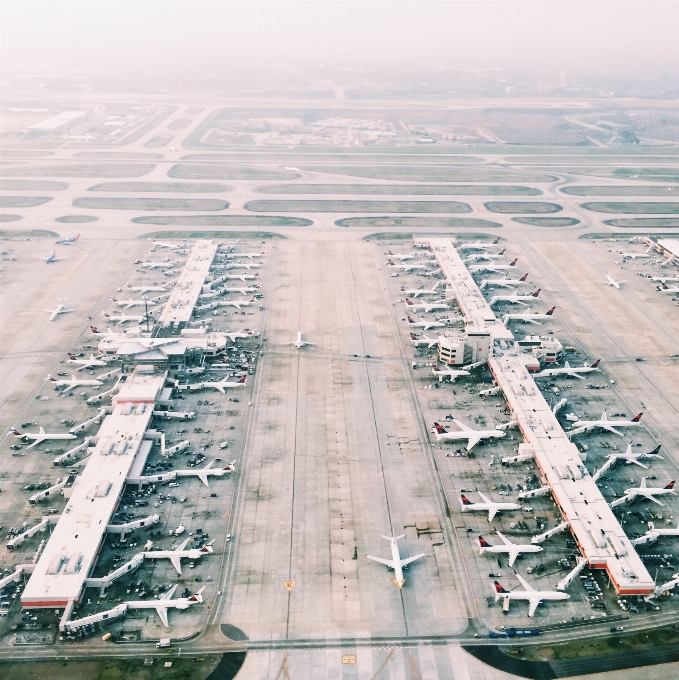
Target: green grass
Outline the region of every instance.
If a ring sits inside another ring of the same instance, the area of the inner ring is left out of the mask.
[[[68,189],[68,184],[64,182],[45,180],[0,179],[0,190],[6,191],[11,190],[40,191],[59,191]]]
[[[270,232],[250,231],[161,231],[143,234],[137,238],[144,239],[152,238],[157,239],[195,239],[199,238],[208,239],[222,239],[226,238],[231,239],[287,239],[285,235]]]
[[[114,160],[141,161],[162,160],[164,155],[155,153],[146,153],[119,151],[86,151],[73,154],[75,158],[102,160]]]
[[[671,228],[675,227],[679,227],[679,218],[621,218],[619,219],[605,220],[603,223],[610,226],[626,228],[663,228],[667,227]]]
[[[0,173],[6,177],[77,177],[92,178],[139,177],[147,174],[155,168],[155,164],[112,163],[84,164],[56,165],[33,167],[4,167],[0,169]]]
[[[164,135],[156,136],[147,141],[144,145],[144,147],[150,149],[154,149],[162,147],[168,144],[173,140],[173,136],[169,134]]]
[[[183,118],[175,119],[167,125],[167,129],[174,131],[182,129],[186,127],[191,124],[191,119],[185,117]]]
[[[146,224],[184,226],[228,226],[247,227],[251,226],[272,227],[291,226],[304,227],[313,225],[313,221],[309,219],[285,216],[223,215],[192,215],[190,216],[142,216],[131,219],[132,223]]]
[[[589,202],[580,205],[585,209],[596,212],[603,213],[645,214],[679,214],[679,202]]]
[[[186,115],[196,115],[202,113],[205,109],[205,107],[199,106],[188,108],[185,112]]]
[[[369,241],[411,240],[418,233],[390,232],[379,232],[362,237],[362,240]],[[460,233],[445,232],[443,233],[429,233],[426,235],[433,237],[457,237],[462,238],[466,241],[480,240],[494,238],[489,234],[458,232]]]
[[[54,220],[59,223],[88,223],[93,222],[98,220],[99,218],[95,216],[83,215],[69,215],[65,216],[58,217]]]
[[[0,238],[9,239],[19,237],[36,238],[58,238],[59,234],[53,231],[38,229],[31,230],[0,230]]]
[[[152,211],[159,210],[188,211],[219,211],[228,209],[229,202],[218,199],[163,198],[78,197],[73,200],[72,206],[89,209],[107,209]]]
[[[54,199],[51,197],[17,196],[0,196],[0,208],[22,208],[35,207],[44,204]]]
[[[233,191],[233,187],[225,184],[201,182],[107,182],[90,187],[88,191],[132,192],[151,193],[157,192],[168,193],[225,193]]]
[[[542,195],[542,191],[536,188],[523,186],[493,185],[439,185],[355,184],[305,184],[290,183],[286,184],[258,186],[254,191],[258,193],[269,194],[336,194],[371,195],[442,195],[497,196],[533,196]]]
[[[170,178],[197,180],[286,180],[300,177],[297,173],[287,171],[227,165],[198,165],[176,164],[167,173]]]
[[[466,213],[472,211],[471,207],[465,203],[454,201],[385,201],[319,200],[255,200],[246,202],[244,209],[256,212],[296,212],[313,213],[318,212],[341,213],[385,213]]]
[[[558,212],[562,210],[562,206],[547,202],[531,202],[509,201],[492,201],[484,203],[485,208],[492,212],[507,214],[537,214]]]
[[[535,226],[550,227],[564,227],[573,226],[580,223],[579,219],[567,217],[513,217],[512,220],[519,223]]]
[[[548,183],[556,180],[553,176],[537,173],[529,173],[477,167],[469,168],[442,166],[426,166],[411,164],[412,165],[356,166],[341,166],[337,165],[319,166],[300,166],[304,170],[331,174],[373,178],[378,179],[411,181],[460,182],[513,182]]]
[[[0,223],[3,222],[11,222],[18,221],[22,219],[22,216],[18,215],[10,214],[0,214]]]
[[[408,227],[437,228],[500,228],[501,224],[482,219],[472,218],[446,217],[399,217],[381,216],[379,217],[366,217],[344,218],[337,220],[335,224],[341,227],[378,228]]]
[[[634,186],[616,185],[614,186],[569,186],[561,188],[561,192],[565,194],[579,196],[679,196],[679,186]]]

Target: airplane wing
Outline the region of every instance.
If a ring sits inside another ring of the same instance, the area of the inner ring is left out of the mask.
[[[620,436],[624,436],[623,434],[612,426],[610,425],[605,425],[601,424],[598,426],[612,433],[616,434]]]
[[[489,511],[488,521],[491,522],[492,522],[498,511],[496,508],[490,508]]]
[[[511,568],[517,558],[520,551],[516,550],[511,550],[508,552],[509,558],[508,566]]]
[[[171,589],[164,594],[163,594],[159,600],[160,601],[173,599],[172,598],[175,592],[178,587],[178,584],[175,584]]]
[[[209,483],[208,476],[205,472],[210,469],[215,461],[210,461],[202,470],[198,472],[198,476],[205,485],[209,487]]]
[[[657,499],[654,495],[650,494],[638,494],[641,495],[646,499],[654,502],[661,506],[665,507],[665,504]]]
[[[472,427],[467,426],[460,421],[456,419],[454,419],[454,421],[462,431],[468,432],[472,431]]]
[[[181,551],[185,550],[186,547],[190,540],[190,537],[189,537],[179,545],[176,550]]]
[[[643,477],[640,484],[640,488],[647,488],[647,481],[646,477]]]
[[[426,553],[422,553],[412,557],[410,557],[400,561],[402,567],[407,565],[426,555]]]
[[[491,503],[490,499],[484,494],[481,492],[477,492],[479,496],[480,496],[484,503]]]
[[[171,556],[170,559],[172,564],[176,570],[179,575],[181,575],[182,571],[181,570],[181,564],[180,557],[176,556]],[[168,625],[166,621],[164,621],[164,622],[166,626]],[[167,615],[167,610],[165,610],[165,614]],[[159,609],[159,613],[160,615],[160,611]]]
[[[535,590],[518,572],[514,572],[517,578],[520,582],[524,589],[529,592],[534,592]]]
[[[393,569],[395,565],[393,561],[380,558],[368,555],[366,555],[367,558],[372,560],[383,564]]]
[[[161,620],[165,627],[169,627],[167,606],[165,607],[159,604],[155,608]]]
[[[580,373],[575,372],[565,371],[566,375],[577,378],[583,380],[585,380],[585,378],[580,375],[578,374]]]
[[[496,530],[496,534],[502,541],[505,545],[512,546],[514,545],[509,539],[500,532]]]
[[[528,615],[529,617],[533,617],[535,612],[541,601],[539,598],[531,598],[529,601],[529,610]]]
[[[468,443],[466,448],[468,452],[469,451],[477,444],[480,442],[481,438],[482,437],[474,436],[468,438]]]

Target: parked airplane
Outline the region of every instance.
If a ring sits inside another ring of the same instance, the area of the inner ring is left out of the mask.
[[[231,262],[224,265],[228,269],[240,268],[244,268],[248,270],[259,268],[264,264],[264,262],[254,263],[237,263]]]
[[[240,253],[227,253],[226,256],[227,259],[237,258],[241,257],[245,257],[250,259],[254,259],[256,257],[260,257],[264,255],[266,251],[261,251],[261,253],[244,253],[246,252]]]
[[[52,321],[56,319],[60,314],[69,313],[75,311],[74,309],[66,309],[64,302],[65,298],[57,298],[62,301],[56,306],[54,310],[45,309],[44,311],[49,312],[50,316],[49,320]]]
[[[517,286],[521,285],[527,281],[528,272],[519,279],[512,280],[507,277],[500,279],[486,279],[482,281],[479,287],[483,289],[489,286],[499,287],[503,287],[508,288],[508,287]]]
[[[438,294],[438,287],[444,283],[444,281],[437,281],[431,289],[416,289],[408,290],[403,286],[401,286],[401,291],[405,293],[407,297],[418,297],[421,295],[433,295]]]
[[[57,240],[55,243],[57,245],[72,245],[76,243],[79,239],[80,237],[80,233],[78,233],[76,237],[69,237]]]
[[[524,589],[523,591],[508,591],[503,588],[499,582],[495,581],[495,602],[503,598],[503,611],[508,612],[511,600],[526,600],[529,604],[528,616],[533,617],[538,606],[542,601],[549,600],[561,601],[570,599],[570,595],[564,592],[558,591],[540,591],[530,586],[518,573],[514,573]]]
[[[102,315],[117,325],[119,325],[130,321],[134,322],[141,323],[146,319],[146,315],[136,316],[131,316],[123,314],[119,314],[109,315],[108,313],[102,312]]]
[[[233,306],[239,310],[243,307],[251,306],[255,301],[254,299],[251,300],[236,300],[220,301],[218,306]]]
[[[494,502],[481,492],[476,492],[481,498],[483,502],[472,502],[463,494],[460,495],[461,512],[488,511],[488,521],[492,522],[497,513],[504,510],[516,510],[520,508],[519,504],[508,502]]]
[[[233,279],[237,279],[243,281],[244,283],[248,280],[256,279],[257,274],[253,275],[247,274],[226,274],[219,277],[222,280]]]
[[[511,295],[506,295],[494,296],[490,299],[489,304],[491,306],[498,302],[527,305],[527,301],[531,301],[538,297],[542,289],[536,289],[533,293],[523,294],[516,293]]]
[[[230,381],[226,378],[218,382],[211,382],[213,381],[189,384],[178,384],[175,386],[177,390],[182,391],[188,390],[193,391],[208,388],[213,388],[218,390],[223,393],[225,393],[225,388],[244,387],[246,383],[246,376],[242,376],[238,381]]]
[[[187,609],[192,605],[199,602],[203,603],[202,592],[206,589],[203,586],[197,593],[186,598],[171,599],[179,584],[175,584],[168,592],[163,594],[158,600],[148,600],[131,601],[123,603],[130,609],[156,609],[159,616],[165,627],[169,627],[168,618],[168,609]]]
[[[300,349],[307,345],[311,345],[315,346],[317,344],[310,342],[302,340],[302,333],[298,332],[296,341],[285,343],[282,344],[287,345],[294,345],[298,349]]]
[[[664,282],[660,288],[662,292],[674,294],[675,293],[679,293],[679,287],[669,287]]]
[[[133,291],[138,293],[143,294],[147,292],[168,292],[167,288],[163,286],[142,286],[134,287],[129,284],[126,284],[127,288]]]
[[[437,366],[434,366],[432,370],[433,374],[438,377],[439,382],[443,382],[446,377],[450,378],[450,382],[454,382],[458,377],[465,377],[470,375],[470,372],[468,370],[460,369],[453,369],[447,368],[441,369]]]
[[[407,320],[410,327],[415,328],[421,328],[425,330],[438,327],[443,327],[447,324],[439,321],[425,321],[423,320],[415,321],[409,316],[407,316]]]
[[[58,258],[56,257],[56,253],[54,250],[53,253],[47,256],[36,256],[40,259],[43,259],[47,264],[54,262],[62,260],[66,258]]]
[[[652,246],[649,246],[645,252],[641,253],[635,253],[621,252],[623,259],[630,259],[634,260],[637,258],[644,258],[651,257],[650,252],[652,250]]]
[[[502,323],[506,326],[508,321],[517,320],[523,323],[527,322],[532,324],[541,325],[539,320],[548,320],[552,318],[556,308],[552,307],[546,313],[534,313],[530,312],[530,307],[528,311],[521,313],[513,313],[505,314],[502,318]]]
[[[459,250],[464,250],[485,249],[493,247],[499,243],[500,237],[491,242],[470,242],[461,244],[456,248]]]
[[[623,461],[627,464],[635,464],[645,469],[650,467],[645,465],[640,461],[652,458],[664,459],[658,453],[662,445],[658,445],[653,451],[646,453],[638,453],[636,454],[632,452],[632,445],[630,442],[624,454],[608,454],[606,463],[592,475],[592,479],[596,481],[606,472],[616,466],[618,462]]]
[[[601,360],[599,359],[589,366],[571,367],[568,361],[565,361],[564,368],[552,368],[544,369],[538,373],[534,374],[533,378],[552,377],[562,375],[578,378],[584,380],[580,374],[585,374],[596,371],[601,372],[598,367]]]
[[[502,545],[491,545],[481,536],[479,536],[480,555],[487,553],[491,553],[495,554],[502,553],[507,553],[509,556],[508,566],[511,568],[520,553],[535,553],[540,552],[544,549],[538,545],[530,544],[515,544],[496,529],[496,533],[503,543]]]
[[[150,270],[154,270],[160,268],[172,268],[176,267],[178,263],[184,261],[184,259],[179,259],[175,260],[169,260],[165,262],[158,262],[135,260],[133,264],[141,266]]]
[[[605,408],[600,420],[586,421],[578,420],[574,422],[571,430],[567,433],[569,437],[584,432],[588,432],[597,428],[609,431],[620,436],[625,436],[615,428],[640,426],[640,420],[643,414],[640,413],[630,420],[609,420]]]
[[[624,495],[628,500],[633,501],[638,498],[644,498],[649,501],[655,502],[659,505],[664,506],[665,504],[658,500],[655,496],[670,494],[677,495],[674,489],[675,481],[671,481],[666,487],[647,487],[647,478],[643,477],[639,487],[629,488],[625,490]]]
[[[167,248],[172,250],[185,249],[186,245],[182,244],[172,243],[164,241],[158,241],[152,238],[147,239],[152,241],[154,247]]]
[[[391,258],[395,258],[402,262],[413,259],[419,255],[414,253],[406,254],[399,253],[393,254],[390,249],[386,254]]]
[[[426,303],[426,302],[415,304],[410,300],[406,298],[406,303],[410,310],[422,310],[426,313],[437,310],[444,311],[450,311],[450,307],[446,304],[442,303]]]
[[[68,353],[69,358],[67,363],[79,365],[80,366],[77,370],[79,371],[87,368],[107,366],[107,361],[100,359],[96,359],[92,353],[88,359],[77,359],[72,353]]]
[[[491,263],[493,264],[487,264],[473,265],[468,267],[470,272],[483,272],[481,271],[498,272],[508,270],[514,267],[519,258],[515,258],[513,261],[506,265]]]
[[[369,559],[386,565],[389,570],[394,570],[395,574],[394,582],[401,590],[406,581],[403,575],[403,569],[406,569],[409,564],[425,556],[425,552],[405,559],[401,559],[398,547],[397,541],[406,535],[389,537],[381,536],[391,543],[392,560],[389,560],[368,555],[366,557]]]
[[[12,434],[17,437],[23,440],[26,439],[32,439],[35,441],[26,448],[32,448],[44,441],[53,440],[69,440],[76,439],[76,435],[69,433],[46,433],[42,425],[38,433],[21,433],[13,427],[8,434]]]
[[[149,550],[142,553],[145,559],[160,559],[165,558],[169,559],[179,575],[182,573],[181,562],[181,558],[196,560],[207,554],[213,553],[212,542],[200,548],[185,549],[191,538],[189,537],[174,550]]]
[[[467,451],[471,450],[474,446],[484,439],[501,438],[505,436],[505,432],[497,429],[491,430],[475,430],[465,425],[458,420],[453,418],[453,422],[457,423],[461,430],[452,432],[448,431],[436,422],[434,423],[435,435],[437,441],[450,441],[467,440]]]
[[[679,281],[679,277],[652,277],[651,280],[655,282],[659,282],[666,283],[667,281],[671,281],[674,282]]]
[[[438,344],[439,341],[438,338],[434,339],[429,337],[424,334],[419,338],[414,334],[410,332],[411,345],[417,346],[426,344],[430,348]]]
[[[415,270],[425,270],[428,268],[424,265],[413,263],[402,264],[396,265],[393,261],[389,260],[387,264],[393,268],[400,269],[407,273],[409,273]]]
[[[608,285],[615,287],[616,289],[620,289],[620,284],[624,282],[623,280],[617,281],[612,277],[608,271],[606,277]]]
[[[503,248],[499,253],[492,254],[487,252],[472,254],[467,256],[464,260],[465,263],[470,262],[487,261],[491,261],[503,257],[507,249]]]
[[[95,379],[89,380],[78,379],[73,375],[70,380],[58,380],[49,374],[45,380],[51,382],[54,387],[62,387],[66,388],[62,392],[63,395],[76,387],[83,386],[100,386],[104,384],[100,381]]]

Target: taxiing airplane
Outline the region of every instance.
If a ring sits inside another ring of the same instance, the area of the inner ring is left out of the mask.
[[[612,277],[608,271],[607,272],[606,278],[607,280],[607,284],[616,288],[616,289],[620,289],[620,284],[624,283],[624,281],[623,280],[617,281]]]
[[[486,279],[482,281],[479,287],[483,289],[489,286],[498,287],[502,287],[509,288],[507,287],[517,286],[521,285],[527,281],[528,272],[519,279],[512,280],[507,277],[500,279]]]
[[[521,507],[517,503],[505,502],[494,502],[481,492],[476,492],[481,498],[483,502],[472,502],[463,494],[460,495],[461,512],[488,511],[488,521],[491,522],[498,512],[506,510],[516,510]]]
[[[44,441],[59,440],[68,440],[77,439],[76,435],[69,433],[46,433],[42,425],[38,433],[21,433],[13,427],[8,434],[12,434],[21,439],[32,439],[35,441],[26,448],[32,448]]]
[[[174,550],[149,550],[142,553],[145,559],[160,559],[164,558],[169,559],[179,575],[182,575],[181,562],[181,558],[196,560],[207,554],[213,553],[212,542],[200,548],[185,549],[191,538],[189,537]]]
[[[629,501],[633,501],[638,498],[645,498],[646,500],[654,502],[663,507],[665,504],[657,499],[656,496],[670,494],[677,495],[674,489],[675,481],[671,481],[666,487],[647,487],[647,478],[643,477],[639,487],[629,488],[625,490],[624,495]]]
[[[491,545],[481,536],[479,536],[480,555],[487,553],[497,554],[506,552],[509,556],[508,566],[511,568],[519,555],[522,553],[535,553],[540,552],[544,549],[538,545],[530,544],[516,544],[506,537],[499,531],[496,530],[496,534],[502,541],[503,545]]]
[[[454,382],[458,377],[465,377],[470,375],[470,371],[462,369],[439,368],[438,366],[434,366],[432,370],[433,374],[438,377],[439,382],[443,382],[444,378],[449,378],[450,382]]]
[[[539,320],[548,320],[553,318],[553,315],[556,308],[552,307],[546,313],[534,313],[530,312],[530,307],[528,311],[521,313],[511,313],[503,315],[502,319],[502,323],[506,326],[509,321],[517,320],[523,323],[532,323],[537,325],[541,325]]]
[[[294,345],[298,349],[300,349],[307,345],[315,346],[317,344],[302,340],[302,333],[298,331],[297,338],[294,342],[282,343],[285,345]]]
[[[401,286],[401,292],[405,293],[407,297],[418,297],[421,295],[433,295],[438,294],[438,287],[444,283],[444,281],[437,281],[432,289],[418,289],[408,290],[403,286]]]
[[[412,301],[406,298],[406,303],[409,309],[414,310],[421,310],[427,313],[433,311],[450,311],[450,307],[446,304],[442,303],[426,303],[426,302],[414,304]]]
[[[423,320],[415,321],[409,316],[407,316],[407,321],[410,327],[415,328],[421,328],[424,330],[428,330],[432,328],[441,327],[445,327],[445,323],[438,321],[427,321]]]
[[[52,383],[54,387],[62,387],[66,388],[62,392],[63,395],[76,387],[83,386],[94,386],[98,387],[103,385],[103,382],[95,379],[89,380],[78,379],[72,375],[70,380],[58,380],[49,374],[45,380]]]
[[[395,571],[395,577],[393,580],[399,589],[401,590],[406,581],[403,575],[403,570],[411,563],[425,556],[425,552],[405,559],[401,559],[398,547],[397,541],[406,535],[389,537],[381,536],[391,543],[392,560],[389,560],[368,555],[365,556],[371,560],[384,564],[389,569]]]
[[[538,606],[543,601],[550,600],[561,601],[570,599],[570,595],[564,592],[558,591],[540,591],[530,586],[518,573],[514,573],[524,589],[523,591],[506,591],[499,582],[495,581],[495,602],[503,598],[503,611],[508,612],[511,600],[526,600],[529,604],[528,616],[533,617]]]
[[[497,429],[491,430],[475,430],[465,425],[453,417],[452,421],[456,423],[462,430],[451,432],[442,427],[439,423],[435,422],[434,426],[436,441],[452,441],[467,440],[467,451],[469,451],[483,439],[501,438],[505,436],[505,432]]]
[[[58,258],[56,257],[56,253],[54,250],[53,253],[47,256],[36,256],[40,259],[44,260],[44,262],[48,264],[51,263],[65,259],[66,258]]]
[[[584,432],[588,432],[597,428],[611,432],[620,436],[625,436],[620,432],[615,428],[626,427],[637,427],[641,425],[640,420],[643,414],[640,413],[630,420],[609,420],[607,416],[606,409],[604,409],[600,420],[584,421],[578,420],[574,422],[571,430],[567,433],[569,437]]]
[[[530,302],[539,296],[541,289],[536,289],[533,293],[521,294],[517,293],[509,295],[492,296],[488,304],[491,306],[498,302],[527,305],[526,300]]]
[[[437,345],[439,341],[438,338],[430,338],[424,334],[418,338],[414,333],[410,333],[411,344],[415,346],[423,345],[427,344],[428,348],[432,348],[433,346]]]
[[[102,367],[107,366],[107,361],[100,359],[96,359],[92,353],[89,358],[77,359],[76,356],[71,353],[68,353],[69,358],[67,363],[79,365],[78,371],[89,368],[96,367]]]
[[[45,309],[44,311],[50,313],[49,321],[54,321],[60,314],[69,313],[75,311],[74,309],[66,309],[64,302],[65,298],[57,298],[62,301],[56,306],[54,310]]]
[[[79,239],[80,237],[80,233],[78,233],[77,236],[73,237],[69,237],[57,240],[55,243],[57,245],[72,245],[76,243]]]
[[[497,264],[493,263],[491,264],[487,264],[473,265],[468,267],[469,271],[474,273],[475,272],[489,271],[490,272],[499,272],[508,270],[516,266],[518,259],[516,257],[513,261],[506,265]]]
[[[197,602],[203,603],[202,592],[206,589],[203,586],[197,593],[186,598],[179,598],[173,601],[172,598],[179,584],[175,584],[168,592],[164,594],[157,600],[148,600],[131,601],[123,603],[130,609],[155,609],[165,627],[169,627],[168,618],[168,609],[186,609]]]
[[[618,462],[623,461],[627,464],[635,464],[645,469],[649,469],[649,465],[645,465],[640,461],[652,458],[664,459],[658,453],[662,445],[658,445],[653,451],[646,453],[633,453],[631,442],[627,447],[625,453],[619,454],[608,454],[606,463],[592,475],[593,481],[597,481],[604,473],[616,466]]]
[[[545,369],[533,375],[534,378],[553,377],[563,375],[578,378],[584,380],[584,378],[579,374],[586,374],[595,371],[600,372],[598,367],[601,360],[599,359],[589,366],[571,367],[568,361],[565,361],[564,367],[560,368],[551,368]]]

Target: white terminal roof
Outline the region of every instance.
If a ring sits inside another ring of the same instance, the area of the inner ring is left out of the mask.
[[[679,240],[675,239],[659,239],[658,244],[666,251],[672,254],[674,257],[679,258]]]
[[[140,361],[163,361],[173,357],[183,357],[188,350],[200,348],[209,353],[214,353],[225,348],[228,340],[225,335],[218,333],[202,333],[204,334],[169,338],[128,337],[122,334],[106,336],[99,342],[98,351],[100,355],[115,354],[125,360]]]
[[[97,444],[82,473],[75,481],[70,498],[21,596],[22,607],[64,607],[70,601],[79,602],[85,582],[94,566],[109,523],[122,495],[126,479],[143,444],[146,431],[150,423],[155,403],[164,386],[167,373],[147,372],[137,369],[123,385],[114,403],[113,413],[104,419],[97,435]]]
[[[171,323],[188,323],[191,319],[193,311],[219,245],[211,240],[198,240],[195,244],[160,318],[160,323],[165,326]]]
[[[65,111],[51,118],[29,126],[29,129],[48,130],[54,130],[87,114],[85,111]]]
[[[461,259],[451,239],[429,239],[432,250],[441,268],[447,283],[465,319],[470,326],[467,330],[479,329],[484,328],[491,331],[493,339],[513,341],[513,333],[498,320]]]
[[[583,555],[592,568],[606,568],[618,593],[631,594],[650,594],[655,588],[654,582],[584,464],[575,445],[571,443],[524,364],[524,359],[516,352],[489,359],[489,365],[527,443],[521,445],[522,453],[531,453],[526,447],[532,449],[537,464],[551,489],[553,497],[567,521]],[[482,322],[495,330],[496,326],[485,316],[493,311],[481,302],[483,297],[450,239],[429,239],[430,243],[463,314],[468,322],[477,327]],[[499,339],[514,340],[511,332],[505,328],[509,335],[493,335]]]

